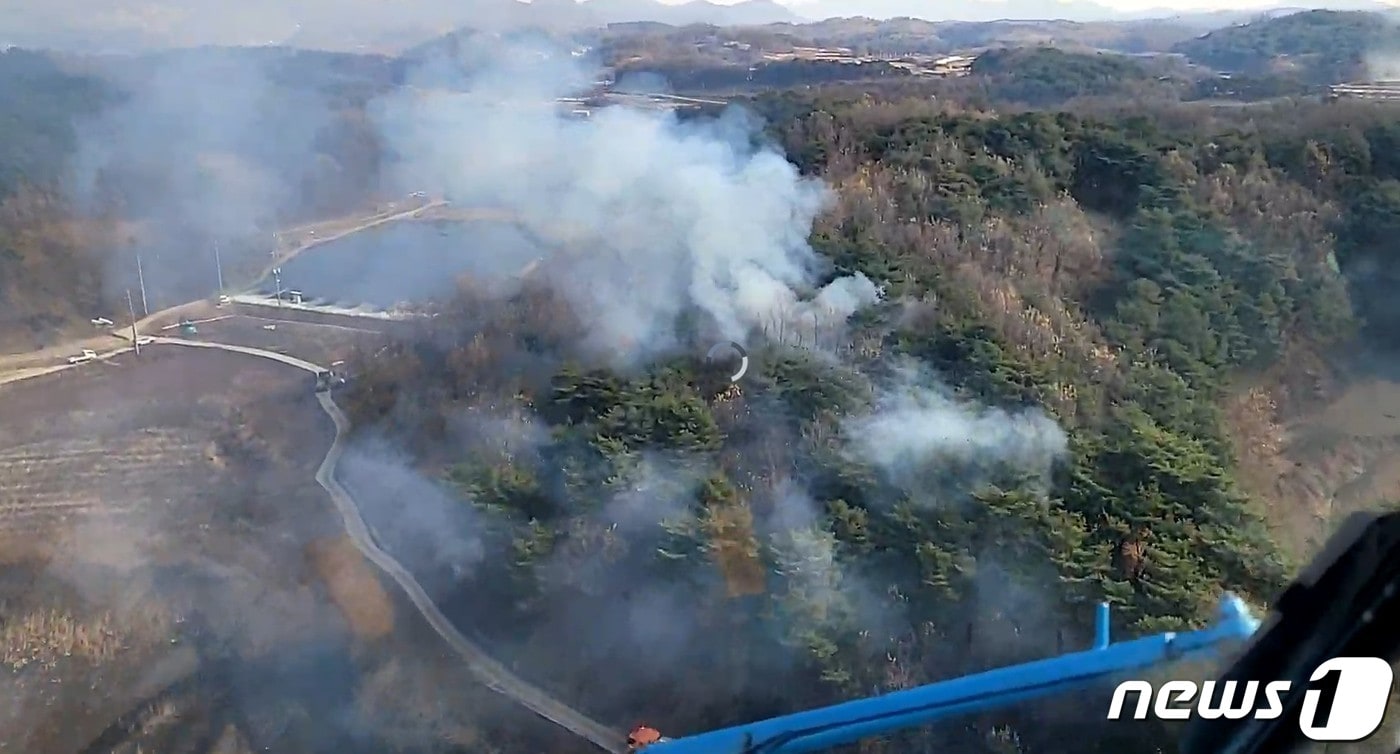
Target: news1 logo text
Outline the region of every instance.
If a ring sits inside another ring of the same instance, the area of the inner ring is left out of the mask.
[[[1323,663],[1310,675],[1298,715],[1301,732],[1310,740],[1325,742],[1349,742],[1362,740],[1374,734],[1381,725],[1390,699],[1393,682],[1393,670],[1390,662],[1378,657],[1336,657]],[[1209,681],[1199,684],[1193,681],[1169,681],[1156,686],[1146,680],[1129,680],[1118,685],[1114,691],[1107,718],[1113,720],[1121,719],[1129,698],[1136,692],[1136,704],[1130,719],[1147,719],[1149,715],[1162,720],[1186,720],[1195,715],[1205,719],[1276,719],[1284,713],[1284,699],[1293,689],[1290,681]]]

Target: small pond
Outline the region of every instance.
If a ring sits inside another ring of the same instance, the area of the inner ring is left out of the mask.
[[[381,226],[309,249],[281,267],[282,290],[300,290],[308,303],[387,308],[405,302],[422,303],[450,295],[462,275],[488,281],[510,276],[544,253],[539,241],[517,225],[495,221],[459,222],[402,221]],[[275,281],[270,276],[257,289],[270,296],[275,290]]]

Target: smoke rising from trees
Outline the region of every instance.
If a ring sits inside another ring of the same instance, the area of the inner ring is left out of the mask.
[[[521,270],[568,303],[560,315],[579,318],[579,337],[562,339],[562,352],[525,353],[493,323],[504,316],[479,302],[456,311],[468,351],[514,362],[521,374],[552,374],[566,361],[636,368],[676,357],[697,358],[719,339],[749,343],[753,357],[815,363],[849,377],[855,401],[832,426],[833,441],[854,463],[884,472],[890,492],[924,504],[965,498],[971,488],[988,481],[979,466],[1015,466],[1041,475],[1066,446],[1062,432],[1043,412],[1009,413],[973,405],[942,388],[935,375],[896,365],[893,379],[871,381],[840,347],[813,354],[785,345],[785,332],[841,333],[853,315],[884,305],[885,292],[863,274],[839,275],[807,242],[815,220],[829,205],[830,189],[800,172],[764,139],[759,121],[737,107],[707,120],[625,108],[602,108],[587,118],[566,117],[554,100],[588,85],[588,70],[567,53],[507,42],[461,59],[435,58],[409,78],[421,85],[375,102],[375,120],[395,161],[389,173],[396,191],[446,195],[458,207],[490,207],[516,216],[542,243],[486,249],[472,267],[471,295],[509,310]],[[830,531],[830,501],[816,498],[802,469],[807,440],[783,418],[788,409],[760,392],[769,364],[756,363],[746,439],[727,437],[723,448],[633,449],[628,438],[540,422],[497,408],[512,401],[492,377],[470,380],[475,396],[456,402],[442,455],[462,461],[460,492],[488,510],[472,520],[489,530],[483,569],[503,560],[529,565],[476,575],[497,586],[528,572],[522,605],[534,630],[497,639],[500,651],[556,673],[571,665],[589,678],[587,696],[601,706],[630,706],[679,669],[711,668],[716,677],[695,676],[686,695],[719,698],[745,687],[741,673],[783,673],[808,660],[820,632],[866,629],[873,653],[910,628],[881,575],[842,545]],[[732,631],[709,630],[699,623],[700,605],[710,593],[762,597],[774,606],[765,619],[736,606]],[[384,504],[402,518],[415,516],[416,496],[387,496]],[[529,384],[537,412],[561,401],[545,384]],[[627,674],[591,673],[582,668],[611,665],[626,653]],[[428,548],[430,540],[409,537],[390,549]],[[440,505],[432,502],[427,527],[441,526]],[[995,605],[1000,599],[990,587],[980,601]],[[503,498],[530,510],[502,510]],[[593,488],[571,479],[601,477]],[[465,620],[492,621],[476,609]],[[940,485],[922,478],[933,468]]]
[[[502,51],[492,59],[539,61],[535,66],[512,62],[477,71],[462,84],[465,91],[399,94],[380,104],[379,120],[391,149],[401,157],[396,171],[402,187],[442,192],[460,204],[504,207],[557,243],[538,270],[565,295],[588,326],[587,345],[641,359],[678,346],[676,330],[684,313],[702,311],[716,339],[745,340],[756,328],[778,317],[810,322],[814,315],[837,322],[880,298],[876,286],[859,273],[816,286],[826,269],[805,239],[828,194],[820,182],[802,177],[781,154],[763,145],[755,122],[737,108],[712,121],[685,124],[668,114],[609,107],[584,120],[556,115],[553,98],[571,93],[588,79],[581,66],[557,56],[540,62],[534,49]],[[444,63],[429,66],[440,79]]]

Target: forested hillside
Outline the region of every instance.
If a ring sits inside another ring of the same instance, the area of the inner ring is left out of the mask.
[[[235,263],[240,250],[263,258],[277,226],[360,208],[378,188],[381,150],[365,110],[366,102],[397,83],[402,72],[387,58],[264,48],[233,50],[206,48],[146,56],[67,59],[61,64],[47,54],[16,49],[0,52],[0,351],[50,343],[68,327],[125,309],[124,288],[136,286],[135,256],[143,255],[147,288],[156,304],[170,305],[209,294],[214,283],[208,259],[191,259],[191,249],[207,249],[215,239],[224,244],[226,262]]]
[[[1055,106],[1075,98],[1088,96],[1128,98],[1149,97],[1172,98],[1182,86],[1140,60],[1120,55],[1075,53],[1052,47],[995,49],[978,56],[972,67],[973,81],[996,101],[1020,103],[1036,107]]]
[[[59,181],[76,144],[75,121],[89,117],[111,102],[109,91],[96,79],[64,72],[44,55],[12,48],[0,53],[0,346],[28,342],[32,334],[49,331],[103,308],[102,265],[94,247],[100,227],[76,221],[60,190]]]
[[[756,50],[780,52],[795,46],[847,47],[857,54],[907,55],[911,53],[944,54],[975,48],[1053,44],[1075,49],[1101,49],[1135,52],[1162,51],[1197,34],[1191,27],[1164,20],[1118,23],[1084,23],[1042,20],[1007,20],[987,22],[933,22],[907,18],[878,21],[867,18],[836,18],[809,24],[776,24],[735,28],[704,26],[671,27],[659,24],[615,24],[588,40],[600,47],[609,63],[635,56],[670,54],[716,38],[746,44]]]
[[[494,558],[458,588],[471,603],[495,605],[483,628],[511,656],[605,718],[644,719],[678,734],[1036,657],[1088,640],[1092,603],[1105,598],[1117,605],[1121,630],[1156,631],[1201,624],[1224,588],[1267,603],[1322,534],[1309,499],[1251,485],[1241,468],[1263,445],[1237,417],[1256,389],[1271,394],[1270,422],[1303,410],[1309,367],[1362,347],[1357,332],[1393,321],[1375,271],[1392,269],[1383,239],[1400,216],[1394,172],[1395,111],[1307,106],[1286,118],[1240,115],[1238,127],[1197,110],[1167,109],[1150,117],[1102,118],[1046,111],[1003,116],[950,105],[803,95],[758,100],[773,137],[801,169],[833,185],[836,199],[811,232],[811,243],[831,264],[830,277],[859,272],[883,285],[886,303],[857,317],[853,329],[768,329],[750,342],[751,371],[736,385],[699,359],[706,346],[630,370],[609,370],[575,349],[584,336],[564,299],[535,283],[505,305],[472,288],[423,335],[361,358],[346,402],[362,432],[409,439],[424,466],[476,512]],[[868,751],[1116,752],[1169,750],[1171,732],[1151,725],[1105,726],[1099,702],[1033,706],[862,747]]]
[[[1267,73],[1286,74],[1308,83],[1330,84],[1376,75],[1389,75],[1368,70],[1367,63],[1374,56],[1392,55],[1400,43],[1400,29],[1393,21],[1378,13],[1313,10],[1225,28],[1175,45],[1172,49],[1196,61],[1224,71],[1253,74]]]

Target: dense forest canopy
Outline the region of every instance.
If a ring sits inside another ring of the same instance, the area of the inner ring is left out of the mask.
[[[1037,107],[1050,106],[1080,97],[1142,96],[1147,90],[1157,90],[1160,97],[1171,95],[1171,78],[1139,59],[1119,55],[1078,53],[1051,47],[1001,48],[989,51],[977,57],[972,68],[973,75],[989,94],[1002,101],[1022,103]]]

